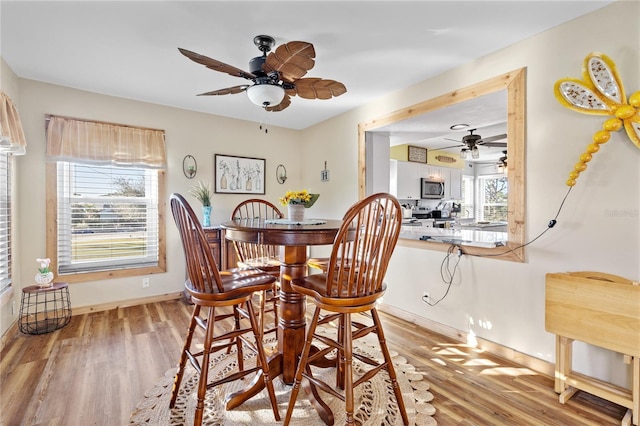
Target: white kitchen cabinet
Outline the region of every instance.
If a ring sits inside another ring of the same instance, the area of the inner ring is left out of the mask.
[[[420,163],[394,160],[390,160],[390,192],[399,199],[420,199],[420,170],[419,172]]]
[[[440,180],[444,181],[445,179],[443,169],[447,169],[442,167],[425,164],[420,164],[420,174],[422,178],[427,178],[435,180]]]
[[[458,200],[462,199],[462,170],[458,169],[451,168],[449,171],[449,178],[445,186],[445,195],[449,198],[453,199]]]

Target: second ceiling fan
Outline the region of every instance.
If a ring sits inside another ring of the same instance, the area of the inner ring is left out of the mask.
[[[439,149],[447,149],[461,147],[460,155],[462,159],[466,159],[470,157],[474,159],[479,158],[479,153],[478,146],[495,147],[507,147],[507,142],[496,142],[507,138],[507,134],[496,135],[484,138],[480,135],[472,133],[478,129],[470,129],[468,135],[463,136],[462,140],[456,142],[460,142],[460,144]],[[455,141],[454,139],[445,138],[445,139]]]
[[[294,41],[280,45],[275,51],[271,51],[275,44],[275,39],[267,35],[259,35],[254,38],[254,43],[263,54],[249,61],[249,71],[245,71],[222,62],[179,47],[180,52],[190,59],[205,66],[210,69],[249,80],[253,83],[235,86],[203,93],[198,95],[224,95],[245,92],[253,103],[262,107],[268,111],[282,111],[290,105],[292,96],[296,95],[306,99],[329,99],[346,93],[346,87],[341,82],[319,78],[302,78],[315,64],[315,50],[311,43],[300,41]]]

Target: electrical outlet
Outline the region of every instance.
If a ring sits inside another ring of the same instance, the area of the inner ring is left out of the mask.
[[[142,288],[149,288],[150,286],[150,279],[147,277],[146,277],[142,279]]]
[[[430,294],[429,293],[425,291],[422,296],[422,301],[425,303],[429,303],[431,302],[430,298]]]

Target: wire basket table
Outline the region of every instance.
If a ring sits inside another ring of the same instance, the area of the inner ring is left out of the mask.
[[[20,312],[19,326],[19,330],[26,334],[38,335],[48,333],[54,331],[63,327],[69,323],[71,319],[71,311],[68,284],[63,282],[57,282],[48,287],[41,287],[36,285],[23,288]]]

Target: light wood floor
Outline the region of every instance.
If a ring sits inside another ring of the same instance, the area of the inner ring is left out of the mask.
[[[176,365],[192,307],[179,300],[175,300],[76,316],[65,328],[45,335],[31,336],[18,333],[5,342],[0,363],[0,424],[8,426],[19,425],[126,425],[132,412],[147,390],[169,369]],[[425,373],[433,394],[438,425],[619,425],[626,409],[581,392],[562,406],[553,390],[553,380],[508,361],[474,349],[414,325],[383,314],[384,326],[390,348],[402,354],[420,371]]]

